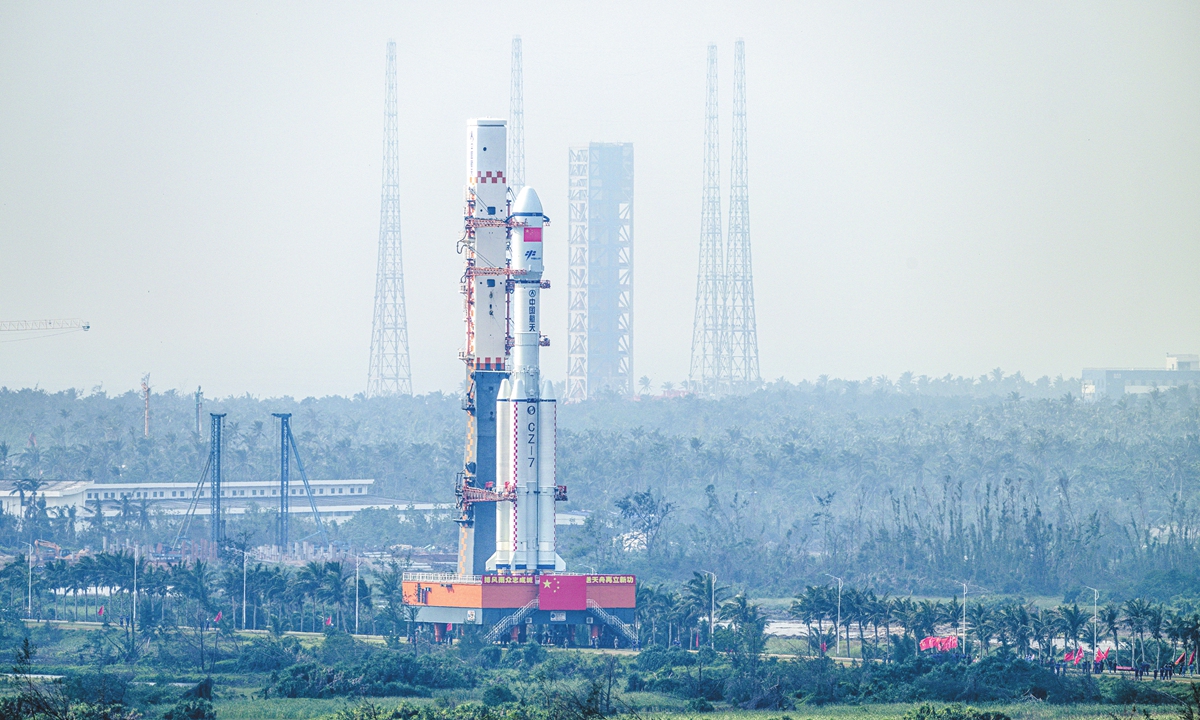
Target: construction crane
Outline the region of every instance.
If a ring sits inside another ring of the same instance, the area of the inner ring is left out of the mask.
[[[77,319],[53,319],[51,320],[19,321],[0,321],[0,331],[12,331],[25,332],[29,331],[78,330],[86,331],[90,330],[90,322]]]

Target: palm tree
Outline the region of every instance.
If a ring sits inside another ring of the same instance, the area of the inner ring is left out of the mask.
[[[320,562],[310,561],[297,572],[295,578],[296,589],[300,596],[301,616],[300,631],[304,632],[304,621],[303,600],[306,596],[312,600],[314,615],[314,632],[316,631],[315,618],[317,601],[322,582],[322,577],[325,571],[324,567]]]
[[[1073,649],[1078,649],[1080,633],[1090,619],[1087,613],[1079,608],[1076,603],[1071,606],[1060,606],[1058,612],[1066,639],[1070,641]]]
[[[1146,628],[1156,642],[1156,669],[1161,667],[1161,641],[1164,629],[1165,615],[1165,610],[1162,604],[1153,604],[1148,607],[1145,617],[1146,623]]]
[[[707,619],[707,628],[711,631],[716,618],[715,611],[729,595],[729,589],[725,586],[716,585],[714,575],[693,571],[693,578],[687,581],[685,585],[685,594],[690,602],[695,605],[698,615]],[[712,642],[711,635],[708,641]]]
[[[991,640],[995,632],[995,628],[993,624],[993,612],[982,603],[968,604],[968,623],[980,645],[980,657],[988,652]]]
[[[1122,620],[1120,606],[1110,602],[1100,609],[1099,614],[1101,624],[1108,630],[1112,637],[1116,654],[1114,658],[1114,665],[1119,664],[1119,636],[1118,632]]]
[[[1150,607],[1147,601],[1135,598],[1126,602],[1124,608],[1125,622],[1132,634],[1136,635],[1142,651],[1141,659],[1144,663],[1144,634],[1147,627],[1147,615]]]

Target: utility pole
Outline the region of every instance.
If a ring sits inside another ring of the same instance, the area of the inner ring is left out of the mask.
[[[30,549],[28,557],[28,590],[27,613],[27,618],[32,619],[32,583],[33,561],[33,555],[34,549],[32,543],[27,543]]]
[[[195,433],[197,437],[200,437],[201,431],[201,426],[203,399],[202,388],[198,385],[195,395]]]
[[[242,631],[246,630],[246,625],[247,585],[247,553],[244,547],[241,551],[243,555],[243,592],[242,615]]]
[[[131,630],[131,638],[136,642],[136,630],[137,610],[138,598],[137,575],[139,556],[139,546],[135,543],[134,550],[133,577],[133,606],[131,615],[132,619]]]
[[[837,624],[835,628],[835,634],[836,638],[835,645],[835,653],[840,655],[840,611],[843,580],[842,578],[826,573],[824,574],[838,581],[837,619]]]
[[[141,389],[143,394],[144,404],[144,437],[149,438],[150,395],[150,389],[149,382],[150,376],[148,372],[142,377],[141,384]]]
[[[968,582],[962,582],[964,591],[963,604],[962,628],[963,648],[965,654],[967,647],[967,602]]]
[[[1098,590],[1089,586],[1084,586],[1084,587],[1093,591],[1094,595],[1094,602],[1092,624],[1092,643],[1093,663],[1094,665],[1097,649],[1097,633],[1098,611]]]
[[[706,570],[701,570],[711,577],[710,588],[710,647],[715,650],[715,640],[714,636],[715,630],[715,593],[717,578],[716,573]]]
[[[355,558],[355,635],[359,634],[359,557],[356,551]]]

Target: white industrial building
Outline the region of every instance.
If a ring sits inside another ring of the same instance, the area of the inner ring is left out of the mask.
[[[1164,368],[1084,368],[1082,372],[1082,395],[1085,400],[1093,401],[1103,397],[1118,398],[1127,394],[1139,394],[1183,386],[1200,385],[1200,356],[1193,354],[1167,354]]]
[[[210,513],[210,491],[207,485],[198,489],[195,483],[144,482],[106,483],[64,480],[45,480],[36,488],[36,498],[45,501],[47,509],[74,507],[80,512],[93,512],[98,504],[107,517],[121,514],[124,506],[147,504],[152,511],[167,514],[185,514],[195,495],[195,515],[205,516]],[[374,479],[310,480],[312,496],[322,516],[334,520],[348,518],[360,510],[371,508],[396,508],[402,511],[430,512],[451,510],[454,506],[449,503],[416,503],[369,495]],[[242,514],[252,507],[262,510],[279,508],[279,481],[237,481],[227,480],[222,483],[223,511],[232,515]],[[0,480],[0,506],[6,514],[21,514],[21,494],[16,480]],[[298,483],[289,488],[294,499],[289,504],[289,514],[307,514],[312,512],[303,485]],[[24,502],[32,502],[27,490]]]

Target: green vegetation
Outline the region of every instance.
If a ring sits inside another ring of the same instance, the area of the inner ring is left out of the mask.
[[[709,400],[687,397],[604,398],[562,408],[558,467],[575,509],[589,512],[585,526],[560,530],[560,550],[572,568],[637,574],[639,654],[618,655],[529,644],[485,646],[474,628],[443,646],[404,603],[399,582],[415,547],[450,550],[457,534],[450,517],[373,509],[330,527],[341,556],[296,566],[242,560],[244,551],[271,541],[275,510],[262,506],[226,521],[231,544],[212,560],[169,560],[150,549],[173,542],[181,524],[148,499],[93,502],[82,515],[48,506],[43,485],[53,479],[195,481],[207,452],[190,397],[174,393],[154,395],[152,435],[143,438],[140,397],[0,390],[0,479],[9,482],[21,512],[0,514],[0,648],[16,650],[15,681],[3,696],[1,719],[313,717],[499,720],[674,714],[804,720],[851,714],[913,720],[993,720],[1126,715],[1135,707],[1197,720],[1187,688],[1200,646],[1200,517],[1194,509],[1200,480],[1200,392],[1184,388],[1116,402],[1079,403],[1066,380],[1029,382],[997,371],[988,377],[774,383],[748,396]],[[270,412],[293,412],[299,446],[313,478],[374,477],[378,494],[409,501],[448,500],[461,459],[462,412],[457,398],[435,394],[416,398],[228,399],[208,402],[206,409],[228,413],[228,479],[271,479],[278,470]],[[950,652],[920,652],[919,642],[934,635],[962,641]],[[787,620],[799,629],[793,641],[765,635],[769,622]],[[62,557],[33,559],[25,552],[40,541],[59,544]],[[351,549],[379,552],[356,575]],[[182,535],[201,540],[208,531],[198,519]],[[1090,662],[1103,647],[1115,648],[1097,667]]]

